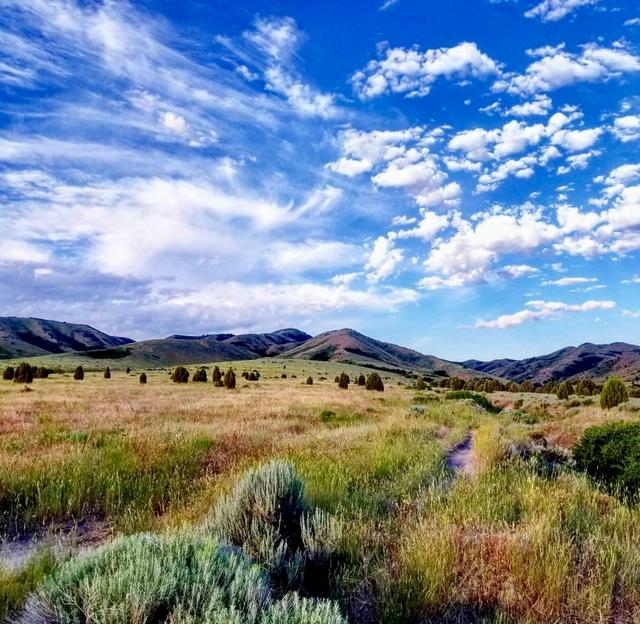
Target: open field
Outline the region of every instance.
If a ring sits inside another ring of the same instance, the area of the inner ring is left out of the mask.
[[[590,398],[561,403],[552,395],[493,393],[487,396],[504,411],[492,415],[468,401],[446,400],[444,391],[416,392],[408,379],[384,373],[385,393],[371,392],[352,384],[347,391],[338,388],[333,378],[343,370],[352,376],[366,369],[323,362],[268,359],[231,363],[237,372],[256,369],[262,374],[259,382],[247,382],[239,375],[236,390],[218,388],[209,383],[173,384],[168,369],[149,372],[147,385],[138,384],[139,371],[103,378],[101,372],[88,373],[83,381],[74,381],[71,374],[56,374],[25,386],[0,381],[0,534],[18,544],[45,531],[67,534],[75,527],[80,543],[90,534],[86,547],[142,531],[171,535],[197,529],[221,496],[231,491],[246,470],[278,458],[291,462],[305,483],[308,506],[329,512],[344,528],[336,548],[339,555],[327,593],[350,622],[632,622],[640,620],[640,511],[601,491],[573,469],[567,453],[586,427],[610,420],[638,420],[640,404],[637,399],[605,414]],[[0,568],[0,613],[15,609],[65,555],[46,549],[21,568]],[[470,436],[471,442],[461,470],[449,454]]]

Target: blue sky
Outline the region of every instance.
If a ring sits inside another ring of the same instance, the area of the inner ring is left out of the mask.
[[[292,325],[313,333],[348,325],[376,337],[452,359],[532,356],[584,341],[638,341],[640,305],[640,10],[624,0],[511,0],[299,2],[0,0],[0,313],[83,322],[136,339],[178,333],[269,330]]]

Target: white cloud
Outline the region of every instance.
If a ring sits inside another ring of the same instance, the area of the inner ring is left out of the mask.
[[[369,99],[389,93],[397,93],[409,96],[424,96],[428,94],[434,82],[439,78],[451,79],[482,78],[499,74],[500,70],[498,64],[478,49],[474,42],[464,42],[450,48],[429,49],[423,52],[416,48],[387,48],[382,59],[369,61],[365,69],[354,74],[351,81],[356,92],[362,99]]]
[[[187,130],[187,123],[185,118],[170,111],[166,111],[160,114],[160,119],[164,127],[178,134],[184,134]]]
[[[622,310],[622,315],[627,318],[638,319],[640,319],[640,311],[633,311],[626,309]]]
[[[615,308],[616,303],[612,301],[604,301],[590,300],[580,304],[569,304],[561,302],[531,301],[526,303],[526,308],[515,313],[501,316],[493,320],[487,321],[480,320],[475,323],[475,328],[488,329],[504,329],[518,326],[526,322],[558,319],[566,313],[570,313],[588,312],[596,310],[609,310]]]
[[[523,74],[504,77],[494,84],[494,91],[507,91],[514,94],[527,95],[551,91],[580,82],[602,82],[631,73],[640,71],[640,58],[631,51],[623,47],[604,48],[594,44],[586,44],[580,53],[570,53],[561,48],[537,50],[532,53],[542,57],[529,65]]]
[[[285,274],[303,273],[308,271],[325,272],[359,263],[362,259],[363,254],[360,246],[344,243],[340,241],[314,240],[307,240],[301,243],[293,243],[279,242],[273,245],[269,257],[269,263],[273,270]]]
[[[449,222],[449,216],[438,214],[426,210],[423,211],[420,219],[415,227],[407,230],[401,230],[397,232],[397,237],[401,239],[410,238],[419,238],[426,242],[431,241],[437,233],[448,226]]]
[[[618,117],[614,120],[614,124],[612,130],[616,137],[623,142],[627,142],[640,139],[640,115],[625,115],[627,116]]]
[[[538,18],[545,22],[552,21],[558,21],[571,13],[580,7],[594,5],[599,1],[597,0],[544,0],[531,9],[525,12],[525,16],[531,18]]]
[[[540,271],[535,267],[524,264],[520,264],[518,265],[509,265],[502,267],[502,271],[514,278],[518,278],[533,275],[538,273]]]
[[[562,287],[573,286],[583,284],[594,283],[598,281],[596,278],[576,277],[564,277],[554,280],[547,280],[542,282],[542,285],[549,286],[558,286]]]
[[[547,114],[551,109],[553,104],[551,99],[543,94],[536,96],[533,100],[520,104],[514,105],[505,111],[505,115],[511,115],[516,117],[535,116],[542,116]]]
[[[553,134],[551,138],[552,144],[560,146],[570,151],[582,151],[587,149],[593,145],[602,133],[602,129],[598,128],[592,128],[583,130],[560,130]]]
[[[397,248],[393,240],[389,237],[381,236],[374,241],[369,257],[365,266],[365,270],[369,272],[367,276],[367,280],[374,283],[392,276],[404,259],[404,255],[402,250]]]

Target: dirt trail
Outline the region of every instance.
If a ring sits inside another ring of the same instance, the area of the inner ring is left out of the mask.
[[[95,520],[86,520],[80,523],[60,526],[45,532],[35,533],[25,537],[11,541],[0,541],[0,568],[15,570],[22,567],[36,554],[46,549],[50,550],[55,556],[62,557],[71,553],[79,553],[92,550],[108,540],[113,532],[107,523]]]
[[[475,472],[474,461],[473,436],[470,431],[463,441],[458,444],[451,449],[447,457],[447,466],[455,476],[472,476]]]

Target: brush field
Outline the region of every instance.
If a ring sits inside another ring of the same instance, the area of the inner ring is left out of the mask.
[[[333,532],[331,574],[312,612],[295,602],[315,595],[304,583],[280,601],[269,597],[268,616],[243,615],[244,619],[198,619],[191,613],[176,611],[169,619],[143,612],[136,622],[309,622],[413,623],[430,622],[549,623],[640,622],[640,509],[604,492],[573,467],[570,452],[586,427],[614,420],[638,421],[640,406],[637,398],[607,413],[597,407],[597,397],[562,402],[550,395],[497,392],[486,396],[503,411],[493,415],[468,399],[446,399],[446,390],[416,391],[410,379],[383,372],[384,393],[351,384],[348,390],[339,389],[333,378],[343,371],[353,377],[371,370],[325,362],[266,359],[221,364],[223,371],[232,365],[239,377],[235,391],[213,386],[209,365],[207,383],[172,384],[169,368],[148,371],[148,384],[139,384],[139,371],[112,370],[112,379],[104,379],[101,372],[87,372],[83,381],[74,381],[72,373],[58,373],[28,386],[0,381],[0,530],[6,549],[0,548],[0,614],[15,622],[27,596],[35,589],[53,595],[53,581],[73,564],[74,548],[41,548],[23,565],[11,566],[5,554],[38,537],[45,545],[74,532],[81,547],[92,552],[104,542],[114,546],[102,556],[134,565],[126,552],[164,552],[177,569],[184,553],[210,551],[212,536],[201,537],[213,509],[231,495],[247,471],[279,459],[292,466],[303,485],[307,513],[324,514],[343,529]],[[238,563],[237,574],[265,584],[259,546],[255,547],[250,564]],[[463,471],[452,459],[452,452],[469,441]],[[259,382],[245,381],[239,373],[256,369],[261,375]],[[81,621],[134,621],[123,614]]]

